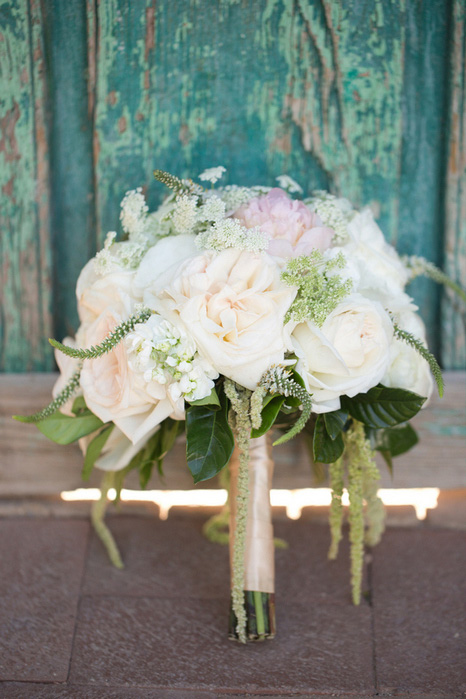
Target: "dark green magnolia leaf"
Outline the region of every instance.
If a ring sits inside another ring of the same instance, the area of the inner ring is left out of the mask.
[[[393,475],[393,466],[392,457],[389,451],[387,451],[381,450],[380,453],[384,460],[388,468],[391,475],[392,477]]]
[[[194,406],[211,406],[213,410],[215,405],[216,409],[220,409],[220,402],[215,386],[209,395],[201,399],[192,402],[188,401],[189,405]]]
[[[377,428],[391,427],[410,420],[421,408],[426,399],[410,391],[378,385],[367,392],[359,394],[352,398],[341,396],[341,405],[343,409],[349,412],[351,416],[370,427]]]
[[[323,415],[318,415],[315,423],[313,443],[313,454],[315,462],[332,463],[340,457],[344,449],[344,444],[341,432],[334,439],[328,434]]]
[[[409,424],[403,424],[395,427],[376,430],[370,429],[368,436],[370,440],[372,448],[382,452],[387,452],[393,457],[398,456],[408,451],[418,443],[418,436],[413,427]]]
[[[285,401],[285,397],[280,395],[271,395],[269,394],[271,399],[267,401],[264,401],[264,405],[261,413],[262,419],[260,428],[251,430],[251,437],[256,438],[260,437],[268,432],[268,431],[274,424]]]
[[[213,410],[207,406],[192,406],[187,409],[186,416],[187,462],[195,483],[214,477],[228,462],[234,449],[234,439],[232,431],[228,423],[228,399],[222,394],[220,410]]]
[[[348,419],[348,412],[340,409],[332,412],[326,413],[323,414],[326,429],[328,434],[332,440],[335,440],[341,432],[345,426]]]
[[[99,418],[89,411],[81,415],[73,417],[65,415],[61,412],[57,412],[45,419],[36,423],[39,430],[47,437],[56,443],[64,445],[69,444],[99,429],[104,424]]]
[[[100,431],[98,435],[92,439],[87,448],[82,471],[82,480],[88,480],[96,461],[100,455],[115,425],[111,424]]]

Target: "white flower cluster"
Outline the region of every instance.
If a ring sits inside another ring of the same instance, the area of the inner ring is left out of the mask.
[[[172,222],[175,235],[176,234],[187,234],[191,233],[198,220],[197,209],[198,197],[183,194],[176,197],[172,215]]]
[[[143,235],[148,209],[141,187],[137,188],[138,189],[127,191],[121,203],[121,208],[120,219],[124,231],[128,234],[131,239],[133,237],[138,238]]]
[[[348,224],[353,212],[351,205],[346,199],[337,197],[323,190],[319,190],[314,192],[312,197],[305,200],[305,204],[312,210],[316,212],[326,226],[332,228],[335,232],[333,239],[333,244],[340,244],[348,241]]]
[[[198,215],[199,221],[204,221],[215,222],[224,219],[226,215],[226,209],[225,202],[217,196],[211,196],[200,207]]]
[[[281,188],[290,193],[298,193],[302,194],[303,190],[301,186],[291,177],[285,174],[284,174],[277,177],[276,180]]]
[[[146,383],[155,382],[166,387],[167,392],[174,403],[181,397],[189,401],[194,401],[208,396],[214,386],[213,379],[217,378],[218,374],[207,361],[200,357],[194,342],[177,328],[155,313],[146,323],[136,325],[134,331],[127,336],[125,341],[128,354],[128,364],[134,372],[141,375]]]
[[[199,175],[199,179],[202,181],[206,181],[210,182],[214,184],[221,179],[223,175],[226,171],[225,167],[221,166],[216,166],[218,167],[209,168]]]
[[[215,221],[210,227],[198,234],[196,241],[197,247],[220,252],[229,248],[235,248],[241,250],[257,253],[267,250],[269,243],[269,236],[258,228],[247,229],[240,223],[238,219],[227,218]]]

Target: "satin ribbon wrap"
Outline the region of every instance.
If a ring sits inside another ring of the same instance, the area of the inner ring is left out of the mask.
[[[273,528],[271,520],[270,492],[273,474],[273,466],[271,440],[267,434],[256,439],[250,439],[249,468],[249,485],[248,514],[246,528],[245,555],[244,566],[245,570],[244,583],[244,590],[268,593],[274,593],[274,547]],[[239,451],[236,446],[230,461],[230,471],[231,475],[230,486],[230,565],[232,569],[235,528],[237,483],[239,464]]]

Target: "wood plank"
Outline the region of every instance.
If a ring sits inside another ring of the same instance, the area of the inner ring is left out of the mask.
[[[445,205],[444,249],[446,271],[466,289],[466,6],[462,0],[453,0],[453,7],[450,76],[449,129]],[[449,298],[444,298],[442,306],[442,360],[444,365],[453,368],[463,368],[466,364],[465,321],[454,307]]]
[[[48,150],[45,125],[46,121],[43,25],[40,3],[32,0],[11,0],[3,3],[0,9],[0,79],[2,87],[0,91],[0,184],[1,192],[0,225],[0,370],[21,371],[51,368],[53,364],[47,341],[51,328],[51,257],[49,231]]]
[[[44,28],[46,47],[48,84],[51,104],[50,143],[52,164],[51,185],[53,207],[52,226],[54,261],[54,336],[62,338],[66,335],[72,335],[78,326],[78,317],[74,290],[79,273],[90,257],[95,254],[96,248],[94,209],[94,194],[95,190],[93,160],[93,103],[89,98],[88,89],[92,83],[92,71],[88,72],[88,56],[86,3],[81,0],[44,0],[45,13]]]
[[[56,379],[56,374],[34,374],[30,375],[0,375],[0,497],[23,497],[52,495],[82,486],[80,475],[82,464],[82,456],[77,446],[61,447],[50,442],[33,426],[12,421],[11,415],[29,413],[46,405],[50,398],[51,387]],[[414,423],[419,432],[420,444],[410,453],[395,460],[394,479],[390,478],[386,468],[381,461],[382,487],[439,487],[443,489],[466,488],[466,418],[464,409],[466,394],[466,373],[452,372],[445,375],[446,383],[445,399],[433,397],[430,405],[415,418]],[[303,443],[297,439],[274,450],[275,468],[274,487],[291,489],[314,486],[311,470]],[[163,482],[154,474],[149,487],[157,489],[193,489],[193,481],[186,466],[184,441],[180,440],[165,462],[165,478]],[[219,487],[214,479],[200,484],[201,489]],[[95,486],[100,480],[99,474],[95,472],[89,484]],[[138,488],[135,475],[127,485]]]

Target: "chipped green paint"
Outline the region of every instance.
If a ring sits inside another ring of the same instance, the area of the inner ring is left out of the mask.
[[[466,6],[462,0],[454,0],[452,27],[452,56],[450,69],[451,87],[448,152],[446,180],[445,213],[445,242],[444,246],[445,268],[451,276],[466,288]],[[461,317],[448,299],[444,298],[442,306],[442,359],[446,366],[454,368],[464,368],[466,361],[465,327]]]
[[[50,257],[48,201],[48,158],[45,128],[44,81],[42,26],[39,3],[18,0],[0,5],[0,187],[1,195],[0,218],[0,298],[1,302],[0,331],[0,366],[16,371],[52,368],[53,361],[48,348],[47,338],[51,329],[50,302]]]
[[[143,185],[152,206],[159,202],[164,188],[151,177],[154,168],[167,169],[181,176],[194,175],[210,165],[225,164],[229,182],[274,184],[277,175],[287,171],[308,190],[325,187],[348,196],[358,205],[371,204],[386,234],[406,253],[420,254],[441,263],[443,254],[441,197],[445,159],[443,118],[447,103],[446,79],[449,17],[444,0],[316,0],[194,1],[119,0],[43,0],[51,119],[50,136],[55,276],[55,324],[59,336],[76,324],[73,288],[79,269],[109,230],[119,229],[119,202],[127,189]],[[448,207],[445,259],[461,279],[465,263],[465,185],[462,171],[447,181]],[[430,282],[416,282],[412,290],[426,318],[434,348],[438,350],[439,294]],[[449,310],[445,312],[443,350],[444,365],[456,366],[463,357],[463,332]],[[450,137],[464,153],[464,127],[458,125],[465,114],[463,81],[454,92],[458,103],[450,109],[459,116],[450,128]],[[24,150],[30,138],[30,159],[37,156],[31,120],[25,124]],[[454,61],[464,70],[464,44],[457,35]],[[14,327],[17,310],[11,289],[6,327]],[[10,0],[2,7],[20,7],[27,24],[27,2]],[[12,228],[21,227],[18,208],[8,210]],[[461,0],[452,0],[456,23],[461,22]],[[18,83],[19,63],[7,78]],[[25,357],[29,356],[25,340],[17,337]],[[10,349],[4,365],[10,367],[15,350]],[[14,348],[12,329],[8,329],[8,347]],[[18,285],[19,267],[12,277]]]

